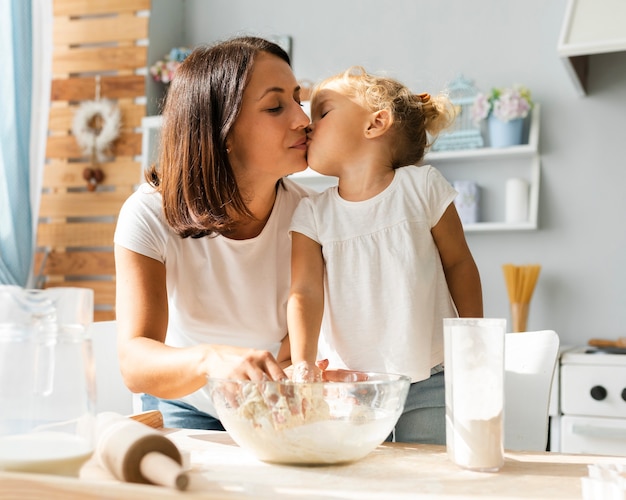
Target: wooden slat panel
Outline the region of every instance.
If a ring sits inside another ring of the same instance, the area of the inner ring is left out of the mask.
[[[94,313],[94,321],[108,321],[115,320],[116,318],[116,314],[114,310],[95,310]]]
[[[70,135],[66,136],[51,136],[47,138],[46,159],[58,158],[79,159],[88,157],[80,149],[73,136]],[[113,156],[133,156],[141,154],[142,142],[142,137],[141,133],[121,133],[113,144],[111,152]]]
[[[101,98],[116,99],[134,98],[144,96],[146,89],[145,76],[141,75],[124,75],[120,76],[101,76],[101,90],[100,94]],[[84,78],[58,79],[53,80],[51,86],[51,99],[54,101],[74,101],[95,99],[96,95],[96,85],[95,78],[86,77]]]
[[[70,135],[66,136],[49,136],[47,140],[46,153],[46,159],[57,158],[61,158],[68,159],[75,158],[77,159],[86,157],[85,156],[79,147],[74,137]]]
[[[59,223],[53,223],[39,224],[37,238],[37,246],[42,247],[64,247],[68,248],[75,247],[104,247],[113,245],[113,239],[116,223],[82,222],[71,223],[61,222]]]
[[[151,0],[54,0],[53,55],[52,107],[49,115],[47,151],[37,239],[37,245],[42,251],[36,255],[35,268],[44,286],[82,286],[94,289],[96,306],[93,317],[99,321],[115,319],[115,273],[113,239],[119,209],[138,183],[142,182],[141,165],[135,158],[141,154],[142,136],[140,132],[141,120],[145,114],[145,105],[138,104],[145,97],[147,76],[133,74],[138,70],[145,70],[147,63],[147,48],[143,41],[148,39],[149,18],[145,15],[135,16],[136,11],[149,12]],[[82,178],[85,167],[93,168],[89,155],[80,150],[71,132],[72,122],[77,108],[81,102],[96,98],[96,73],[100,98],[117,100],[121,110],[121,133],[113,144],[108,159],[97,166],[104,172],[104,179],[94,192],[87,191],[87,181]],[[43,262],[42,257],[46,250],[53,250]]]
[[[54,22],[53,40],[56,45],[91,44],[97,43],[131,41],[148,38],[148,17],[141,17],[125,15],[105,18],[70,19],[64,18],[57,18]]]
[[[93,15],[104,14],[114,12],[130,12],[150,9],[150,0],[53,0],[53,16],[70,16]]]
[[[119,138],[115,142],[112,151],[114,156],[123,156],[125,157],[141,155],[142,147],[142,133],[126,133],[122,132]]]
[[[44,252],[36,252],[34,262],[34,269],[36,274],[41,273],[45,275],[97,276],[98,275],[115,275],[114,253],[110,251],[87,251],[65,252],[51,251],[46,258]],[[41,267],[45,256],[44,268]]]
[[[124,103],[120,104],[121,114],[121,130],[126,130],[141,127],[141,120],[146,114],[146,106],[142,104],[133,104]]]
[[[86,186],[86,181],[82,178],[83,170],[88,167],[92,169],[92,164],[88,162],[77,162],[73,163],[57,162],[50,162],[44,166],[43,186],[49,188],[73,188]],[[103,171],[104,175],[103,181],[100,185],[107,186],[112,185],[117,187],[118,192],[123,185],[124,187],[123,192],[129,195],[133,186],[143,181],[140,162],[118,160],[100,163],[98,167]]]
[[[96,72],[132,70],[146,67],[147,55],[147,47],[143,46],[127,46],[123,47],[112,47],[82,48],[66,50],[58,50],[53,53],[52,70],[53,74],[67,74],[89,72]]]
[[[70,132],[72,125],[72,121],[77,107],[71,107],[65,106],[63,107],[54,107],[50,108],[48,127],[50,131],[59,131]]]
[[[101,80],[101,98],[120,99],[141,96],[145,96],[146,88],[145,76],[137,75],[125,75],[127,76],[107,77],[103,77]],[[143,63],[145,67],[147,63],[147,58]]]
[[[48,127],[52,131],[70,132],[74,116],[77,110],[77,106],[64,107],[54,107],[50,109],[50,115]],[[139,104],[129,104],[125,103],[119,105],[121,113],[121,130],[128,129],[137,128],[141,126],[141,119],[145,116],[146,110],[145,105]]]
[[[87,192],[61,192],[43,193],[41,198],[40,211],[40,217],[60,218],[65,217],[84,217],[117,216],[122,205],[129,195],[123,192]]]

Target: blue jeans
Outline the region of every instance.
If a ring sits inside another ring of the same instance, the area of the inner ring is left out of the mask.
[[[173,428],[201,429],[208,430],[225,430],[220,421],[214,417],[197,409],[193,406],[177,400],[168,400],[157,398],[148,394],[142,394],[141,397],[143,411],[158,410],[162,413],[163,417],[164,427]]]
[[[445,393],[444,372],[440,371],[431,375],[429,379],[417,382],[411,384],[403,412],[396,425],[394,432],[394,442],[406,442],[444,445],[446,441],[445,416]]]

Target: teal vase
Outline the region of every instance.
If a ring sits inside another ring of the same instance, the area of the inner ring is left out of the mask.
[[[505,122],[491,115],[488,119],[488,126],[490,141],[490,146],[494,148],[499,148],[513,146],[522,144],[523,124],[525,119],[521,118],[515,119]]]

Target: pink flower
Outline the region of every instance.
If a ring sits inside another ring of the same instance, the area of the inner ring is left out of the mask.
[[[184,47],[172,49],[163,59],[158,61],[151,66],[149,71],[155,81],[167,84],[171,82],[174,77],[176,71],[184,59],[190,54],[191,50]]]
[[[514,119],[523,118],[527,116],[533,104],[530,92],[526,87],[517,85],[510,88],[493,88],[488,96],[483,94],[478,94],[471,109],[472,118],[475,124],[486,118],[492,113],[497,118],[506,122]]]
[[[472,120],[474,124],[478,124],[479,122],[487,117],[491,109],[491,105],[486,95],[479,93],[471,109],[471,114]]]

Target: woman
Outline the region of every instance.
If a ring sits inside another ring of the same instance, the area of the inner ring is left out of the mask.
[[[164,109],[158,167],[149,172],[150,184],[145,184],[123,204],[115,236],[118,344],[122,374],[131,391],[153,395],[144,397],[144,410],[158,408],[163,413],[165,426],[222,430],[205,388],[207,378],[284,379],[283,367],[290,363],[285,312],[290,280],[290,242],[287,229],[297,202],[309,192],[284,176],[306,169],[306,130],[309,120],[300,105],[300,88],[291,69],[288,55],[277,45],[256,37],[241,37],[214,46],[197,48],[180,66],[171,85]]]

